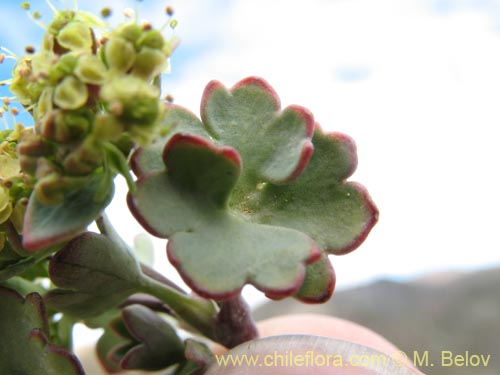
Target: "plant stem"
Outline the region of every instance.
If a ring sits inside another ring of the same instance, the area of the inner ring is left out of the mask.
[[[175,312],[178,318],[184,321],[210,339],[215,340],[215,334],[214,329],[216,322],[216,315],[217,311],[214,303],[209,300],[204,300],[194,296],[183,294],[156,280],[144,275],[140,288],[142,292],[149,294],[158,298],[167,304],[169,308]]]
[[[242,343],[256,338],[258,335],[257,329],[251,315],[250,308],[244,299],[239,295],[227,301],[220,302],[220,310],[217,316],[215,335],[217,341],[228,348],[232,348]]]

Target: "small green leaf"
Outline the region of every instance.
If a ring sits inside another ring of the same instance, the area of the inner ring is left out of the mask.
[[[83,232],[90,223],[97,218],[113,197],[114,187],[111,177],[108,173],[96,173],[83,182],[81,188],[70,191],[66,194],[62,202],[50,205],[42,204],[34,192],[30,197],[25,217],[23,232],[23,244],[26,249],[34,251],[71,239],[79,233]]]
[[[0,330],[4,345],[0,345],[0,374],[18,374],[71,375],[84,375],[84,371],[76,357],[64,349],[51,345],[47,338],[49,334],[43,301],[39,294],[35,293],[29,294],[25,299],[14,290],[0,287]]]

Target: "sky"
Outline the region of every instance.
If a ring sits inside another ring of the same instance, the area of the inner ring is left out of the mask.
[[[164,5],[173,5],[179,23],[174,33],[182,41],[171,60],[172,72],[164,78],[164,90],[174,96],[175,102],[197,113],[204,86],[214,78],[229,86],[248,76],[264,77],[280,95],[283,106],[298,104],[307,107],[325,130],[343,132],[354,138],[358,147],[359,165],[351,180],[360,182],[367,187],[380,212],[379,222],[359,249],[345,256],[331,257],[337,276],[337,286],[343,288],[381,278],[406,279],[434,271],[469,270],[500,265],[499,213],[500,209],[500,191],[498,134],[500,116],[500,0],[261,0],[183,0],[164,2],[143,0],[138,15],[160,26],[165,20]],[[15,1],[2,2],[0,16],[0,44],[21,53],[25,44],[36,44],[43,30],[32,23]],[[127,241],[142,230],[128,213],[124,200],[125,186],[119,181],[116,197],[108,212]],[[157,253],[156,267],[168,273],[164,240],[154,241]],[[132,1],[100,1],[116,10],[112,21],[121,19],[119,10]],[[79,1],[80,10],[98,10],[93,1]],[[49,16],[42,0],[32,2],[34,8]],[[251,301],[259,301],[258,293],[247,289]],[[0,71],[2,78],[8,74],[4,65]]]

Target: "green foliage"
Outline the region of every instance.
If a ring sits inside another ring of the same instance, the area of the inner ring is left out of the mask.
[[[136,217],[152,234],[169,239],[167,248],[170,261],[175,265],[187,283],[200,295],[222,300],[234,297],[245,283],[251,283],[273,298],[293,295],[309,302],[327,300],[333,291],[334,274],[326,256],[306,273],[306,266],[318,260],[321,248],[325,253],[343,253],[356,248],[377,220],[377,211],[363,186],[345,181],[354,171],[357,161],[353,141],[340,134],[325,135],[314,123],[312,115],[302,107],[292,106],[280,111],[279,99],[270,86],[260,78],[247,78],[228,90],[217,82],[211,82],[205,90],[201,108],[203,123],[181,107],[171,107],[164,118],[174,134],[167,137],[160,157],[160,144],[134,154],[132,165],[139,176],[136,195],[129,195],[129,206]]]
[[[2,344],[0,348],[0,374],[33,374],[42,372],[47,375],[84,375],[83,369],[74,355],[63,349],[52,345],[48,342],[49,330],[42,299],[38,293],[28,294],[25,300],[17,291],[0,286],[0,328]]]

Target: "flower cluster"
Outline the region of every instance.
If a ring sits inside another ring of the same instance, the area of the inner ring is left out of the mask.
[[[160,98],[159,75],[168,68],[168,59],[176,44],[175,39],[168,40],[148,23],[139,24],[136,20],[128,20],[114,30],[106,31],[106,22],[86,12],[77,10],[56,11],[54,19],[47,27],[40,50],[36,51],[33,47],[26,47],[27,54],[19,59],[14,69],[10,89],[16,96],[21,104],[32,113],[35,123],[35,132],[21,143],[18,149],[22,170],[36,178],[35,190],[40,201],[46,205],[60,202],[66,191],[82,184],[88,176],[101,169],[106,168],[106,154],[104,144],[111,145],[126,157],[134,144],[146,145],[155,137],[165,106]]]
[[[31,179],[21,171],[19,160],[16,153],[16,147],[21,138],[31,133],[30,129],[24,129],[21,124],[17,124],[14,130],[5,130],[0,132],[0,225],[2,226],[9,222],[18,233],[22,233],[23,218],[30,193],[32,189]],[[6,235],[3,230],[0,233],[0,251],[4,248]]]

